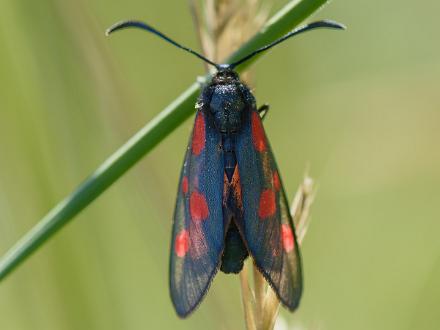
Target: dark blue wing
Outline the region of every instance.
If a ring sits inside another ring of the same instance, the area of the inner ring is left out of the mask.
[[[219,265],[221,256],[224,246],[224,231],[222,207],[222,202],[224,179],[223,155],[221,149],[221,135],[215,130],[212,122],[200,109],[196,116],[194,128],[185,157],[179,185],[173,225],[170,262],[170,291],[173,303],[179,316],[184,317],[193,311],[201,301],[206,293]]]
[[[236,154],[241,184],[243,207],[243,218],[238,221],[238,225],[250,253],[253,257],[256,265],[276,293],[281,302],[292,311],[298,306],[302,290],[302,280],[301,261],[294,228],[287,201],[274,157],[264,131],[260,117],[254,108],[245,115],[243,127],[236,139]]]

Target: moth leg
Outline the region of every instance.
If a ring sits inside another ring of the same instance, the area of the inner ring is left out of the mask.
[[[269,104],[265,103],[267,104],[264,104],[259,108],[257,110],[262,120],[264,119],[268,112],[270,108]]]

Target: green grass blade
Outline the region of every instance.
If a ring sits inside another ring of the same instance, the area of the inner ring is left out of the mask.
[[[137,133],[109,158],[71,194],[57,205],[33,228],[6,253],[0,261],[0,280],[2,280],[76,215],[89,205],[127,171],[193,113],[196,99],[199,92],[199,85],[195,82],[175,100],[142,129]],[[230,57],[229,62],[237,60],[254,50],[284,35],[321,7],[328,0],[305,0],[300,2],[292,1],[271,18],[262,30]],[[242,71],[253,62],[257,57],[239,66],[238,71]]]

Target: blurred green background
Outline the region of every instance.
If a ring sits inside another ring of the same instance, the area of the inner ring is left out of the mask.
[[[440,149],[440,44],[438,40],[439,1],[334,1],[312,18],[333,18],[348,25],[347,32],[319,31],[299,37],[275,49],[255,65],[257,101],[271,103],[272,110],[264,123],[280,166],[288,194],[292,198],[307,166],[320,187],[312,212],[312,223],[302,248],[305,271],[305,290],[300,310],[292,315],[283,310],[281,314],[290,329],[440,329],[440,280]],[[43,0],[39,1],[1,0],[0,9],[0,248],[2,254],[119,146],[160,111],[204,71],[201,62],[146,34],[131,32],[105,38],[104,29],[123,18],[143,18],[188,46],[198,47],[186,1],[165,1]],[[171,223],[177,181],[192,121],[188,121],[0,285],[0,329],[243,329],[238,277],[219,274],[203,304],[187,321],[177,319],[168,295],[168,260]]]

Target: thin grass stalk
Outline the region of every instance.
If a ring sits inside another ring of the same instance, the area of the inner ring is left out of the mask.
[[[264,304],[266,293],[267,288],[266,281],[258,269],[254,264],[252,268],[253,270],[253,281],[254,285],[255,303],[255,310],[256,318],[255,316],[256,321],[257,329],[262,329],[263,324],[262,320],[262,316],[264,312]]]
[[[273,329],[279,312],[279,309],[280,303],[274,291],[269,286],[264,297],[264,303],[262,319],[262,325],[261,329]]]
[[[241,290],[243,307],[244,310],[245,322],[247,330],[256,330],[257,327],[254,315],[255,315],[255,297],[249,285],[248,278],[248,272],[247,267],[243,267],[243,270],[239,274]]]

